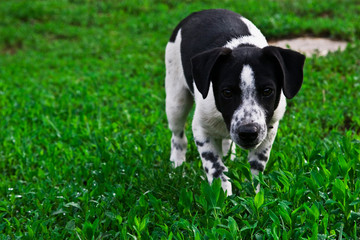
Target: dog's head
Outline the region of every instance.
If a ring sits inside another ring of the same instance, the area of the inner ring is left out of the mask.
[[[230,134],[233,141],[241,147],[245,149],[251,149],[260,145],[265,138],[273,115],[279,104],[282,93],[289,99],[293,98],[300,89],[303,81],[303,68],[305,56],[297,52],[291,50],[270,46],[264,48],[250,47],[243,47],[232,50],[227,48],[217,48],[198,54],[191,59],[193,77],[198,90],[202,95],[204,99],[207,97],[210,85],[212,83],[216,107],[221,112]]]

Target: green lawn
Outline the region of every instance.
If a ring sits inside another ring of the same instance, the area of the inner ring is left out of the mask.
[[[230,1],[120,0],[95,1],[87,0],[6,0],[0,2],[0,239],[360,239],[360,3],[356,0],[266,0]],[[217,180],[212,186],[207,183],[191,133],[190,118],[186,131],[189,141],[187,162],[177,170],[171,167],[169,159],[171,134],[167,127],[164,97],[164,49],[173,29],[179,21],[191,12],[209,8],[226,8],[240,13],[254,22],[269,40],[307,35],[347,40],[351,43],[344,52],[337,52],[324,57],[307,58],[304,71],[304,84],[299,94],[288,102],[288,108],[279,130],[265,174],[252,181],[246,158],[246,152],[239,149],[234,163],[225,158],[233,184],[234,195],[226,199]],[[255,195],[254,188],[259,180],[262,190]]]

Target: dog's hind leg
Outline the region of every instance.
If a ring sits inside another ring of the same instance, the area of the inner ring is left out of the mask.
[[[172,131],[171,146],[171,154],[170,159],[174,166],[175,167],[179,167],[185,160],[186,151],[187,145],[187,139],[185,135],[184,129],[188,113],[191,109],[193,102],[192,96],[187,89],[183,89],[176,92],[171,90],[169,94],[167,90],[166,105],[166,112],[168,120],[170,130]]]
[[[186,86],[186,82],[182,67],[180,52],[180,46],[181,38],[179,34],[174,43],[169,42],[166,48],[165,60],[166,68],[165,88],[166,90],[166,111],[169,127],[172,132],[171,145],[171,152],[170,159],[174,166],[177,167],[181,165],[185,160],[187,144],[187,139],[185,135],[184,129],[188,113],[190,112],[193,104],[193,97],[192,95]]]

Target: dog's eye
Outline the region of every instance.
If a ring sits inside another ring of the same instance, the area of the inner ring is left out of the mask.
[[[271,95],[273,92],[273,90],[269,88],[267,88],[262,91],[262,95],[266,97]]]
[[[226,98],[231,98],[232,96],[233,95],[231,90],[227,89],[223,89],[222,91],[222,95]]]

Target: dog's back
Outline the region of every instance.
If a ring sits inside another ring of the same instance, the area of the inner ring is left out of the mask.
[[[245,36],[250,36],[251,34],[247,25],[242,19],[244,19],[241,15],[225,9],[210,9],[197,12],[191,14],[180,22],[175,29],[172,34],[169,41],[170,43],[174,43],[180,31],[182,40],[180,46],[182,66],[183,66],[184,74],[189,88],[193,93],[193,82],[192,84],[193,77],[191,71],[191,66],[190,59],[197,54],[217,47],[223,47],[232,40],[241,38]]]

